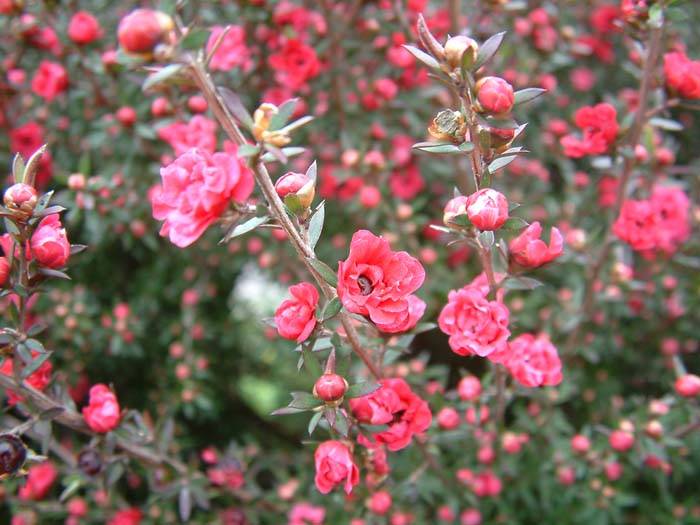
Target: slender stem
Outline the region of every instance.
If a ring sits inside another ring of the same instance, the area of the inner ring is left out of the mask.
[[[630,128],[625,141],[626,146],[634,148],[638,143],[643,129],[649,117],[647,110],[655,72],[660,58],[663,30],[663,25],[650,29],[649,44],[638,95],[639,103],[634,120]],[[587,286],[585,292],[582,309],[582,318],[579,326],[592,315],[595,302],[595,284],[609,256],[615,238],[610,227],[608,229],[605,239],[597,257],[590,266],[587,278]],[[628,187],[636,162],[634,156],[627,156],[624,161],[612,214],[613,222],[618,217],[627,194]],[[569,342],[572,346],[578,337],[579,329],[573,331]]]
[[[95,435],[87,425],[80,414],[61,405],[43,393],[27,384],[16,382],[14,378],[0,374],[0,387],[16,392],[29,401],[40,411],[62,409],[61,413],[52,420],[62,425],[87,435]],[[116,446],[128,455],[145,463],[156,465],[167,464],[181,474],[186,474],[187,466],[178,460],[157,453],[146,447],[140,446],[122,438],[116,438]]]
[[[337,296],[336,290],[328,284],[312,265],[309,261],[316,258],[314,251],[304,239],[286,212],[283,203],[277,194],[268,171],[261,159],[257,158],[250,165],[257,183],[270,207],[270,211],[285,231],[299,258],[316,281],[326,298],[330,300]],[[209,75],[198,60],[191,60],[190,64],[194,79],[217,119],[229,137],[238,145],[247,144],[246,140],[232,116],[218,94]],[[363,362],[375,379],[380,379],[382,375],[381,371],[375,364],[362,346],[357,332],[350,317],[342,311],[339,316],[353,351]]]

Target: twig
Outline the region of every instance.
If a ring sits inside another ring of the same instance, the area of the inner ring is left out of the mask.
[[[305,241],[285,211],[283,203],[277,194],[269,174],[263,162],[259,158],[250,163],[256,181],[269,205],[270,211],[286,232],[291,243],[299,258],[316,281],[327,299],[331,300],[337,296],[336,290],[328,284],[308,261],[316,259],[314,251]],[[248,143],[217,92],[211,78],[200,62],[195,59],[190,59],[190,65],[195,81],[209,105],[218,121],[231,140],[239,146]],[[348,315],[342,312],[338,314],[353,351],[363,362],[375,379],[382,378],[381,370],[376,366],[360,343],[359,336]]]

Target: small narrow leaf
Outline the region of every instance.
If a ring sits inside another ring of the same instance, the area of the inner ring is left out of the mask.
[[[323,415],[323,411],[317,411],[312,417],[309,422],[308,427],[308,431],[309,435],[313,434],[314,431],[319,422]]]
[[[349,424],[346,416],[344,411],[340,408],[336,408],[335,413],[335,423],[334,427],[336,431],[344,437],[348,435],[349,428]]]
[[[523,219],[519,217],[511,217],[503,224],[502,228],[506,230],[515,231],[519,230],[529,225],[529,223]]]
[[[541,88],[528,88],[519,90],[514,93],[514,105],[523,104],[531,101],[537,98],[546,92],[546,90]]]
[[[420,142],[422,143],[417,143],[412,146],[412,150],[413,149],[420,152],[433,153],[437,154],[442,153],[461,153],[464,151],[454,144],[449,143],[427,142]]]
[[[310,220],[308,229],[309,243],[312,249],[314,249],[321,235],[323,229],[325,217],[325,201],[320,203]]]
[[[178,503],[179,515],[182,522],[188,522],[191,515],[192,509],[192,501],[191,492],[189,486],[186,485],[181,488],[178,499]]]
[[[209,31],[204,29],[190,29],[186,36],[180,41],[180,45],[185,49],[189,50],[196,51],[202,48],[209,38]]]
[[[346,398],[350,399],[367,395],[377,390],[381,385],[378,383],[371,381],[367,381],[354,384],[349,387],[345,395]]]
[[[267,215],[262,217],[254,217],[248,220],[243,223],[237,225],[229,232],[225,236],[220,243],[226,242],[236,237],[240,236],[249,232],[253,230],[259,226],[268,222],[270,218]]]
[[[183,71],[184,66],[181,64],[171,64],[164,67],[158,71],[148,76],[144,82],[142,88],[145,93],[152,90],[157,86],[164,83],[175,80]]]
[[[317,273],[329,284],[335,288],[338,284],[337,277],[336,273],[328,266],[324,263],[318,259],[312,258],[307,258],[307,260]]]
[[[237,156],[243,158],[251,157],[256,155],[260,152],[260,148],[256,145],[252,144],[243,144],[238,147],[237,152]]]
[[[488,166],[488,171],[493,174],[500,169],[505,167],[517,158],[517,155],[510,155],[506,156],[500,157],[491,162]]]
[[[494,243],[495,238],[493,231],[483,231],[479,236],[479,241],[484,248],[490,248]]]
[[[468,141],[466,141],[461,144],[458,147],[459,150],[466,153],[469,153],[473,151],[475,147],[473,143]]]
[[[317,178],[317,162],[314,160],[310,166],[308,168],[306,172],[306,176],[310,179],[315,182]]]
[[[247,128],[252,130],[253,124],[253,120],[249,113],[243,104],[240,98],[236,93],[229,89],[224,87],[218,87],[217,90],[219,95],[230,112],[239,122]]]
[[[651,126],[655,127],[669,131],[682,131],[684,127],[680,122],[670,119],[663,118],[655,117],[651,118],[649,122]]]
[[[402,46],[408,51],[418,60],[427,66],[432,69],[440,69],[439,62],[438,64],[437,60],[423,51],[413,46],[409,45]]]
[[[510,277],[504,282],[503,287],[510,290],[531,290],[536,288],[543,285],[543,283],[535,279],[527,277]]]
[[[288,406],[292,408],[301,409],[307,409],[314,408],[321,405],[322,403],[319,399],[315,397],[311,394],[307,392],[296,391],[291,393],[293,399]]]
[[[21,155],[17,153],[14,158],[12,168],[13,177],[15,183],[22,183],[24,180],[25,162]]]
[[[480,46],[474,68],[477,69],[490,60],[496,53],[500,47],[505,36],[506,32],[500,32],[490,37]]]
[[[332,300],[327,303],[323,310],[321,321],[324,322],[329,320],[338,314],[342,308],[342,303],[338,297],[334,297]]]
[[[27,365],[22,369],[21,376],[22,379],[25,379],[38,370],[43,363],[51,356],[51,352],[46,352],[40,354],[35,358]]]
[[[269,129],[271,131],[279,130],[285,126],[290,119],[294,111],[299,100],[297,97],[286,101],[278,107],[278,112],[270,118]]]

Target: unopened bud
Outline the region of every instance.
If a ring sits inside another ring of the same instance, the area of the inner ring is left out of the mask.
[[[150,56],[158,45],[164,42],[172,32],[175,26],[171,17],[165,13],[149,9],[136,9],[123,18],[119,23],[118,32],[118,40],[122,48],[126,53]]]
[[[253,135],[258,142],[265,142],[277,147],[282,147],[288,144],[291,140],[288,134],[280,130],[269,130],[271,118],[279,112],[278,107],[270,103],[262,103],[255,111],[253,117],[254,123],[252,131]]]
[[[292,172],[288,172],[277,180],[275,187],[278,195],[282,198],[289,209],[295,213],[306,210],[311,206],[315,195],[315,181],[305,174]]]
[[[445,56],[448,66],[452,69],[458,68],[464,63],[473,63],[477,56],[479,47],[477,42],[470,37],[459,35],[448,39],[444,47]]]
[[[320,399],[328,403],[335,403],[341,400],[345,394],[348,388],[348,382],[341,376],[334,373],[325,373],[317,380],[313,388],[313,394]]]
[[[454,226],[454,218],[461,216],[466,216],[467,214],[468,196],[457,196],[449,201],[444,208],[443,219],[444,224],[449,227]]]
[[[17,183],[7,189],[4,195],[4,205],[17,217],[26,219],[31,216],[38,200],[37,192],[35,188],[27,184],[21,183]]]

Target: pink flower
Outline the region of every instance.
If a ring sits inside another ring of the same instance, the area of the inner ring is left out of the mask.
[[[11,270],[9,262],[7,257],[2,256],[4,257],[0,257],[0,287],[4,286],[8,279]]]
[[[692,374],[686,374],[677,378],[674,386],[677,393],[681,396],[688,398],[698,396],[700,393],[700,376]]]
[[[82,409],[83,416],[87,424],[94,432],[103,433],[109,432],[118,426],[121,418],[120,409],[116,396],[105,384],[96,384],[90,389],[89,396],[89,404]]]
[[[37,95],[42,97],[48,102],[50,102],[66,89],[68,85],[68,76],[66,71],[61,64],[43,60],[36,71],[31,83],[32,91]]]
[[[486,188],[476,192],[469,196],[466,205],[466,212],[472,224],[481,231],[496,230],[505,223],[509,216],[507,199],[503,194],[490,188]]]
[[[169,143],[173,149],[176,156],[182,155],[192,148],[197,148],[213,154],[216,149],[216,123],[213,121],[201,115],[195,115],[188,123],[180,122],[175,122],[159,129],[158,134],[159,138]]]
[[[320,71],[320,65],[315,50],[297,39],[289,39],[277,53],[271,55],[268,60],[270,66],[275,72],[275,77],[278,83],[287,86],[292,89],[296,90],[305,85],[308,80],[317,76]]]
[[[609,437],[609,443],[612,448],[617,451],[621,452],[625,452],[629,450],[633,447],[635,440],[633,434],[623,430],[614,430]]]
[[[314,329],[316,325],[315,311],[319,300],[319,295],[315,286],[307,282],[303,282],[289,287],[289,292],[293,298],[283,301],[276,311],[274,317],[276,326],[280,336],[300,343],[306,340]]]
[[[476,85],[478,101],[484,110],[490,113],[500,114],[509,112],[512,108],[514,103],[514,92],[512,87],[507,81],[500,77],[488,76],[479,80]]]
[[[58,472],[54,464],[49,461],[33,465],[29,469],[25,484],[19,490],[19,498],[25,501],[29,500],[36,501],[43,499],[47,496],[53,484],[57,477]]]
[[[700,99],[700,60],[691,61],[683,52],[672,52],[664,55],[664,72],[666,79],[667,86],[672,90],[678,93],[681,97],[689,99]]]
[[[139,525],[141,522],[143,516],[141,511],[137,508],[129,508],[118,511],[114,514],[107,524],[108,525]]]
[[[374,425],[389,424],[388,429],[373,435],[377,442],[386,444],[388,449],[392,451],[397,451],[409,445],[414,434],[421,433],[428,429],[432,421],[432,415],[428,404],[413,392],[408,384],[402,378],[381,379],[381,387],[370,394],[350,400],[350,406],[353,413],[361,422]]]
[[[676,187],[655,185],[650,198],[645,200],[637,200],[629,199],[624,201],[618,217],[613,226],[613,231],[617,237],[629,244],[634,250],[644,252],[662,251],[668,254],[674,253],[678,248],[690,235],[690,221],[689,217],[690,205],[689,199],[682,190]]]
[[[562,366],[556,349],[546,335],[542,334],[536,337],[531,334],[523,334],[510,342],[510,351],[505,363],[512,375],[518,382],[527,387],[552,386],[559,384],[562,380]]]
[[[615,107],[607,103],[602,103],[595,106],[588,106],[580,108],[575,115],[575,123],[583,132],[582,140],[572,135],[567,135],[561,139],[561,143],[567,156],[574,158],[578,158],[588,155],[602,154],[607,152],[610,146],[615,142],[619,128]]]
[[[487,357],[506,348],[507,342],[510,332],[508,328],[509,318],[509,309],[499,300],[492,301],[488,300],[488,286],[481,286],[476,280],[458,290],[449,291],[448,302],[443,308],[438,319],[438,324],[441,330],[449,336],[449,345],[453,352],[463,356],[478,355],[482,357]]]
[[[345,444],[339,441],[329,440],[320,444],[316,450],[314,455],[316,472],[315,477],[315,483],[317,488],[322,494],[326,494],[333,490],[337,485],[342,483],[346,494],[350,494],[354,486],[359,483],[359,470],[353,459],[352,453]]]
[[[72,16],[68,26],[68,37],[74,42],[80,45],[88,44],[98,39],[101,35],[102,31],[98,21],[91,13],[84,11],[79,11]]]
[[[323,525],[325,517],[325,509],[319,506],[315,506],[309,503],[303,502],[295,503],[288,515],[288,525]]]
[[[425,182],[418,168],[415,164],[411,163],[401,169],[397,169],[392,172],[389,179],[389,185],[392,194],[398,198],[405,200],[410,200],[415,198],[425,187]]]
[[[44,142],[44,129],[41,125],[34,121],[30,121],[23,125],[15,128],[10,131],[10,147],[11,151],[18,153],[26,160],[37,150],[41,147]]]
[[[536,221],[531,224],[517,237],[510,242],[509,246],[512,258],[518,264],[524,267],[531,268],[536,268],[557,258],[563,254],[563,238],[558,228],[552,227],[550,231],[550,241],[548,246],[541,238],[542,230],[540,222]]]
[[[367,503],[369,510],[373,513],[380,516],[386,514],[390,509],[393,503],[392,498],[389,492],[385,490],[381,490],[373,493],[370,497]]]
[[[41,265],[54,269],[64,267],[70,255],[70,244],[67,238],[66,232],[62,225],[58,214],[52,214],[43,218],[32,235],[30,243],[32,255]]]
[[[350,251],[347,259],[338,264],[338,294],[343,304],[350,312],[366,316],[382,331],[390,333],[402,332],[413,328],[425,311],[425,303],[413,294],[423,283],[426,274],[419,261],[405,252],[393,252],[387,241],[366,230],[360,230],[353,235],[350,245]]]
[[[252,62],[250,56],[250,51],[246,45],[246,40],[245,27],[238,25],[233,25],[221,42],[216,52],[212,58],[210,64],[211,70],[228,71],[236,67],[241,67],[244,71],[248,71],[252,67]],[[207,53],[213,49],[224,29],[222,26],[213,26],[207,45]]]
[[[462,378],[458,383],[457,390],[460,399],[467,401],[475,401],[480,397],[482,390],[481,382],[476,376],[469,375]]]
[[[180,247],[188,246],[197,240],[211,224],[219,218],[232,200],[241,203],[245,202],[253,191],[254,183],[253,176],[249,169],[235,153],[217,153],[211,154],[201,149],[193,148],[184,153],[166,167],[161,168],[162,186],[157,186],[151,197],[154,218],[165,221],[160,231],[161,236],[168,236],[173,243]]]

